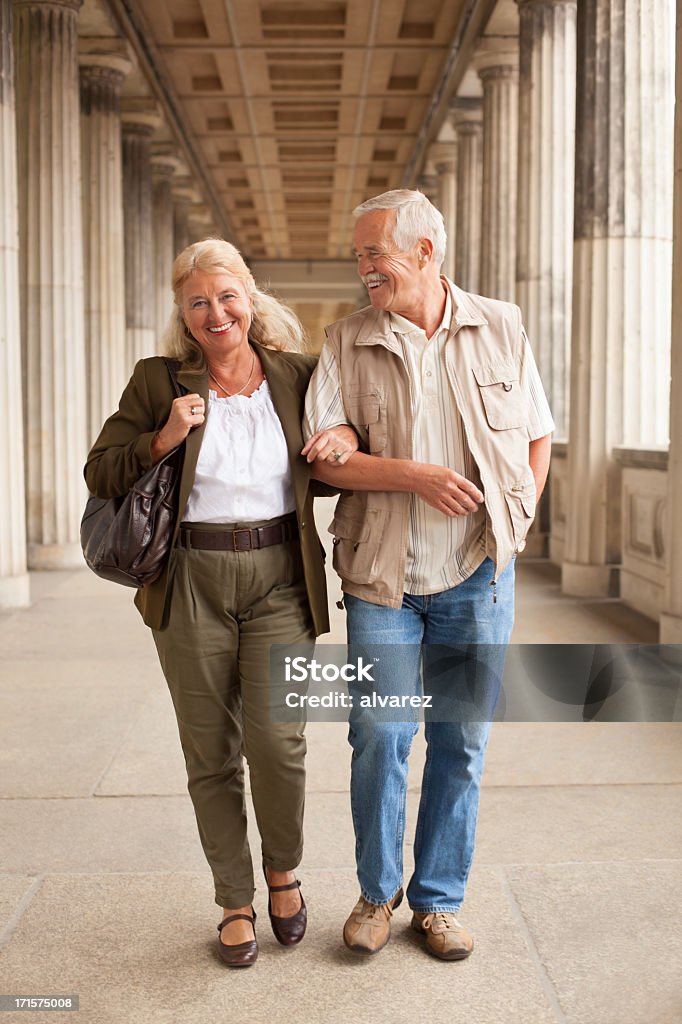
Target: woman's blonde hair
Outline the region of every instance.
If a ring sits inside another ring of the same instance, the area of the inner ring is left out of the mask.
[[[161,341],[162,352],[167,356],[180,360],[186,369],[198,372],[205,372],[206,363],[203,351],[191,334],[184,321],[181,294],[182,286],[191,273],[198,271],[209,273],[226,273],[240,280],[253,304],[253,320],[248,334],[251,339],[269,348],[297,352],[307,351],[307,343],[302,325],[293,311],[273,297],[258,288],[250,271],[236,247],[223,239],[211,237],[192,244],[183,250],[173,262],[171,277],[175,307]]]

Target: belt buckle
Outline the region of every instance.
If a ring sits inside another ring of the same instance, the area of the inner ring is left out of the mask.
[[[253,546],[251,540],[251,530],[247,528],[240,528],[233,531],[234,548],[238,551],[246,551],[251,550]],[[237,538],[241,534],[247,535],[247,543],[244,545],[240,544]]]

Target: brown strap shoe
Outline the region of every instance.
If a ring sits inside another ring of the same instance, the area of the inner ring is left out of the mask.
[[[300,881],[296,880],[290,883],[276,886],[270,885],[265,864],[263,864],[263,870],[269,894],[291,890],[298,889],[300,897],[300,908],[294,915],[287,917],[281,917],[273,914],[270,894],[268,898],[268,912],[274,937],[283,945],[291,946],[300,942],[305,935],[307,924],[307,909],[303,895],[300,891]]]
[[[366,955],[371,955],[380,951],[389,941],[391,930],[390,920],[394,910],[402,903],[403,893],[402,887],[389,902],[384,904],[370,903],[361,896],[344,925],[343,934],[344,943],[352,951]]]
[[[412,922],[412,928],[425,935],[427,949],[432,955],[444,960],[459,960],[468,957],[473,950],[474,944],[473,938],[460,923],[453,912],[435,912],[425,914],[414,912]]]
[[[223,962],[232,967],[247,967],[256,962],[258,955],[258,947],[255,934],[255,926],[256,914],[254,910],[252,918],[245,914],[234,914],[225,917],[217,927],[219,952]],[[251,922],[253,927],[254,938],[245,942],[230,945],[223,942],[221,938],[222,929],[231,922],[237,920],[245,920]]]

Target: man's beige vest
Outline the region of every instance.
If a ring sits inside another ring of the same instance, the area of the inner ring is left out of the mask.
[[[527,400],[520,384],[523,348],[521,315],[518,306],[465,293],[447,280],[453,299],[453,318],[445,349],[446,370],[462,419],[469,448],[479,468],[486,509],[486,552],[495,564],[495,581],[517,551],[522,550],[535,513],[536,491],[530,467]],[[327,327],[328,344],[339,365],[342,396],[348,422],[356,429],[366,450],[376,457],[412,458],[412,419],[409,376],[400,341],[390,329],[388,313],[367,307]],[[376,604],[400,607],[403,597],[410,495],[404,492],[342,492],[330,530],[334,537],[334,566],[341,578],[344,591]]]

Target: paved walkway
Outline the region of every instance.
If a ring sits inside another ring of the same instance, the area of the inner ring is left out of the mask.
[[[445,964],[424,955],[405,906],[396,913],[393,940],[378,958],[358,961],[340,943],[341,924],[357,896],[348,800],[348,752],[343,725],[311,726],[305,860],[300,870],[312,922],[302,947],[285,951],[269,933],[265,894],[257,891],[261,956],[256,967],[240,973],[223,968],[214,953],[216,908],[188,797],[174,717],[150,637],[131,603],[131,594],[84,571],[35,575],[31,609],[0,617],[0,688],[2,735],[0,750],[0,994],[79,994],[80,1012],[55,1018],[91,1024],[200,1024],[222,1021],[238,1024],[413,1024],[418,1021],[489,1024],[678,1024],[682,1021],[681,843],[682,735],[679,724],[498,724],[494,727],[482,797],[476,858],[462,919],[475,933],[477,949],[465,963]],[[654,642],[653,624],[615,603],[562,600],[552,568],[528,563],[520,565],[517,641]],[[408,838],[414,825],[423,746],[416,745],[412,758]],[[23,1012],[18,1021],[45,1021],[43,1013]],[[335,611],[335,639],[342,640],[342,614]]]

